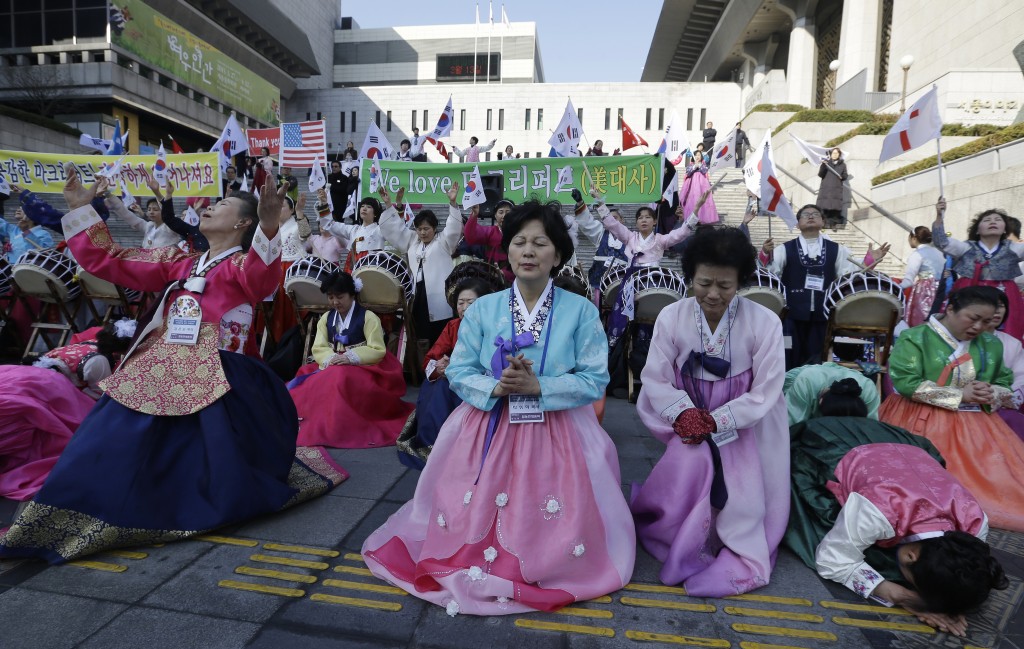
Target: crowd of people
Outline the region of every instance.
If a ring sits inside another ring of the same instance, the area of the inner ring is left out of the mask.
[[[50,246],[37,224],[61,228],[69,251],[84,270],[120,286],[156,295],[151,319],[113,322],[45,355],[37,365],[0,367],[7,390],[0,401],[0,496],[30,501],[0,540],[0,558],[36,557],[56,564],[114,547],[175,540],[288,507],[334,488],[348,477],[324,449],[397,446],[400,462],[421,471],[414,497],[365,539],[362,552],[371,573],[455,614],[488,615],[552,610],[617,591],[631,578],[638,542],[661,563],[660,579],[697,597],[743,594],[768,584],[782,543],[819,574],[881,604],[902,606],[937,629],[963,636],[966,617],[1008,581],[985,541],[990,526],[1024,532],[1024,415],[1019,412],[1024,396],[1024,308],[1017,285],[1024,244],[1010,242],[1011,218],[998,209],[979,214],[963,242],[946,235],[941,199],[936,222],[911,234],[916,248],[902,285],[912,296],[883,381],[867,379],[857,366],[827,357],[824,298],[830,286],[851,273],[872,274],[889,249],[869,247],[863,261],[822,234],[835,203],[803,206],[797,213],[799,236],[778,246],[770,239],[757,251],[744,230],[720,224],[705,170],[715,134],[710,122],[677,195],[636,210],[634,231],[594,188],[566,214],[557,203],[500,201],[488,226],[476,208],[462,210],[458,183],[451,188],[443,229],[435,212],[422,208],[408,220],[403,189],[360,199],[353,224],[342,221],[349,177],[335,162],[325,188],[313,195],[319,233],[314,236],[290,169],[274,174],[258,163],[252,182],[260,197],[227,183],[224,197],[198,209],[198,226],[174,213],[173,186],[157,187],[144,209],[128,209],[103,182],[87,186],[72,168],[64,192],[69,211],[56,217],[23,192],[17,245]],[[661,267],[666,251],[679,248],[687,293],[657,314],[642,372],[636,415],[665,449],[648,477],[623,496],[616,445],[599,423],[611,368],[609,343],[626,334],[634,315],[632,278]],[[281,381],[250,344],[264,328],[277,340],[302,317],[282,289],[286,268],[312,253],[329,265],[320,285],[326,306],[316,321],[309,361]],[[424,377],[416,404],[404,401],[407,377],[389,339],[395,317],[364,304],[358,266],[387,248],[408,270],[411,363]],[[738,294],[759,272],[775,275],[786,289],[788,311],[781,315]],[[105,219],[109,214],[133,227],[143,239],[139,248],[114,244]],[[576,255],[580,231],[599,249],[587,276]],[[623,273],[616,297],[605,301],[597,290],[608,272]],[[417,131],[401,150],[412,161],[423,152]],[[832,154],[823,178],[842,178],[841,157]],[[487,148],[474,140],[458,154],[474,161]],[[281,303],[263,323],[256,306],[269,299]],[[662,214],[673,216],[674,228],[659,228]]]

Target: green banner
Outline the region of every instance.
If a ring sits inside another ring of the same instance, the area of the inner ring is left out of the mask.
[[[125,181],[130,193],[138,198],[152,196],[146,183],[159,157],[155,155],[125,155],[56,154],[0,150],[0,175],[10,183],[36,193],[61,193],[67,179],[64,166],[69,162],[74,164],[85,184],[96,182],[96,173],[106,165],[121,164],[120,178]],[[216,152],[166,155],[167,178],[175,187],[174,195],[184,197],[218,197],[222,192],[218,156]]]
[[[448,203],[447,191],[456,180],[464,188],[475,166],[479,166],[481,177],[500,176],[505,198],[520,203],[532,197],[542,201],[557,200],[564,203],[572,202],[571,191],[575,186],[590,201],[587,174],[609,203],[648,203],[660,200],[662,192],[662,156],[657,155],[572,158],[533,158],[459,164],[402,162],[366,159],[361,162],[362,196],[371,196],[371,181],[384,187],[394,196],[400,187],[404,187],[408,201],[419,203]],[[567,165],[572,171],[572,182],[559,186],[560,173]]]
[[[190,32],[139,0],[128,3],[118,0],[111,4],[110,32],[112,43],[138,56],[149,64],[177,77],[203,93],[258,120],[275,125],[280,122],[280,92],[278,88],[238,63],[208,43],[193,36]]]

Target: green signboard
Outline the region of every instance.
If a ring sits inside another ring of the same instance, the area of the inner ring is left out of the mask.
[[[648,203],[660,200],[662,192],[662,157],[658,155],[614,156],[578,158],[534,158],[458,164],[402,162],[367,159],[363,160],[360,172],[363,196],[371,196],[371,183],[385,187],[393,197],[400,187],[404,187],[409,201],[420,203],[448,203],[446,192],[456,180],[464,188],[475,166],[479,166],[481,177],[501,176],[504,197],[520,203],[534,196],[541,201],[557,200],[564,203],[572,202],[571,190],[578,187],[590,203],[588,177],[610,203]],[[569,176],[562,171],[568,166],[572,170],[570,182],[559,182],[560,174],[564,180]]]
[[[278,88],[244,67],[208,43],[197,38],[184,28],[139,0],[117,0],[111,4],[110,30],[112,43],[137,56],[149,64],[179,78],[204,94],[263,122],[277,125],[280,121],[280,92]]]

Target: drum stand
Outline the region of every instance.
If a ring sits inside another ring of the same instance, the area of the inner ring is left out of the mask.
[[[294,291],[288,291],[287,295],[290,300],[300,332],[303,337],[303,351],[302,360],[304,365],[311,354],[311,347],[315,334],[316,328],[315,321],[330,308],[323,305],[299,305]],[[265,319],[269,325],[270,313],[265,312],[272,303],[262,302],[265,313]],[[268,327],[265,333],[261,347],[261,355],[267,338],[271,335]]]
[[[115,285],[117,295],[99,294],[92,294],[85,285],[81,283],[82,295],[82,300],[99,326],[104,326],[110,321],[115,310],[120,309],[123,315],[137,320],[142,307],[142,299],[133,303],[129,301],[123,288]],[[103,302],[106,306],[102,318],[93,301]]]
[[[880,366],[882,371],[876,378],[877,386],[881,394],[881,387],[882,373],[888,373],[888,362],[893,342],[893,332],[900,318],[900,314],[896,309],[892,309],[889,323],[887,328],[836,323],[835,311],[830,315],[825,335],[825,341],[822,356],[822,362],[830,362],[832,358],[832,350],[835,338],[845,336],[870,339],[874,345],[874,362]],[[862,368],[855,363],[839,362],[838,364],[858,371]]]
[[[24,361],[38,356],[32,352],[37,342],[41,339],[49,350],[66,345],[72,332],[78,333],[79,329],[75,323],[75,317],[80,309],[81,303],[76,304],[73,309],[69,309],[66,301],[62,299],[55,284],[48,277],[45,281],[50,293],[50,296],[21,294],[22,301],[28,311],[33,316],[32,330],[23,355]],[[47,315],[52,314],[54,309],[58,311],[57,315],[63,317],[64,322],[52,323],[46,321]],[[28,298],[35,297],[41,301],[42,305],[38,313],[34,313]],[[58,333],[56,345],[51,341],[50,336],[54,333]]]

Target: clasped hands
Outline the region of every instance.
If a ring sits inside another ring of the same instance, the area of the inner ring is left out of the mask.
[[[717,424],[708,410],[700,408],[688,408],[677,415],[672,429],[686,445],[699,445],[717,431]]]
[[[962,393],[962,401],[965,403],[972,403],[995,406],[998,405],[995,391],[990,384],[980,381],[973,381],[964,386]]]
[[[492,396],[501,397],[513,394],[540,395],[541,391],[539,380],[532,370],[533,361],[525,358],[523,353],[515,356],[507,355],[509,366],[504,369],[498,383],[492,392]]]

